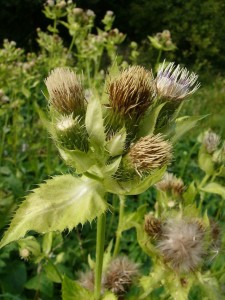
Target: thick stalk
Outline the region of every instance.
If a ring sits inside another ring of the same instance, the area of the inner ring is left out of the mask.
[[[123,220],[124,211],[125,203],[125,197],[121,195],[119,195],[120,204],[119,211],[119,217],[118,226],[116,234],[116,239],[113,255],[113,257],[116,257],[118,255],[119,251],[121,235],[122,234],[121,229],[122,224]]]
[[[95,276],[95,283],[94,292],[95,300],[99,300],[101,295],[101,284],[102,272],[103,260],[104,250],[105,236],[105,232],[106,218],[105,214],[103,214],[97,218],[97,231],[96,250],[96,257]]]

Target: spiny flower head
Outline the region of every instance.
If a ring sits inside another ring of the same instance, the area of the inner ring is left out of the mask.
[[[54,107],[54,109],[60,113],[69,114],[73,113],[78,116],[82,110],[83,112],[85,100],[83,88],[82,88],[80,79],[76,76],[77,75],[68,68],[55,68],[49,75],[46,79],[45,83],[47,87],[49,95],[49,100],[50,104]]]
[[[205,239],[205,230],[202,224],[197,220],[193,219],[184,219],[180,218],[171,218],[165,221],[161,228],[162,228],[162,232],[161,237],[157,245],[158,249],[162,256],[164,261],[170,265],[173,269],[179,272],[188,272],[193,271],[202,263],[205,253],[207,249],[208,245]]]
[[[158,95],[163,98],[174,100],[181,100],[185,98],[189,95],[194,93],[198,89],[201,84],[197,83],[198,76],[193,72],[189,74],[189,71],[185,68],[181,68],[179,64],[176,67],[174,63],[169,63],[167,66],[164,61],[162,65],[157,74],[156,80],[156,84]]]
[[[118,295],[123,295],[128,289],[131,285],[134,280],[138,275],[139,271],[138,268],[139,266],[130,260],[125,256],[122,257],[118,257],[112,260],[108,267],[103,280],[103,284],[106,289]]]
[[[124,159],[127,160],[129,165],[141,176],[143,173],[152,171],[152,170],[163,167],[164,165],[168,164],[172,156],[171,151],[172,153],[172,146],[169,142],[164,140],[161,134],[156,134],[158,135],[153,135],[140,138],[135,144],[131,145],[130,149]]]
[[[137,119],[145,113],[147,109],[151,104],[155,95],[153,79],[152,73],[148,71],[144,68],[140,66],[133,66],[121,72],[121,74],[115,78],[111,79],[108,84],[108,88],[109,98],[110,105],[114,111],[123,116],[128,116],[128,117]]]
[[[183,193],[184,189],[184,184],[182,179],[177,177],[171,173],[166,172],[161,181],[154,185],[158,188],[157,189],[167,192],[171,192],[174,194],[178,194],[178,195]]]
[[[156,218],[150,213],[146,215],[145,218],[144,228],[147,234],[151,237],[155,239],[159,238],[161,236],[162,230],[162,224],[161,220],[160,220]]]
[[[203,141],[204,142],[202,142],[206,150],[209,154],[213,153],[217,148],[220,143],[220,137],[215,133],[211,131],[207,131],[204,136]]]

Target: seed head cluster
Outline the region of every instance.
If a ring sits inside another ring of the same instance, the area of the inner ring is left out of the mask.
[[[55,68],[50,74],[45,81],[48,90],[50,103],[54,108],[56,110],[60,113],[69,114],[73,113],[77,116],[84,108],[85,98],[83,89],[81,85],[81,82],[77,75],[68,68]]]
[[[157,74],[156,81],[157,92],[160,97],[173,100],[181,100],[185,98],[189,95],[194,93],[201,85],[197,82],[198,77],[193,71],[190,75],[189,72],[186,68],[181,68],[179,64],[176,67],[174,63],[169,63],[166,67],[165,60],[162,65]]]
[[[142,138],[133,145],[131,147],[127,155],[128,159],[131,163],[135,169],[138,174],[140,175],[145,172],[149,172],[150,171],[168,164],[172,156],[171,151],[172,153],[172,145],[167,141],[163,139],[161,133],[156,135],[147,136]]]
[[[147,109],[152,103],[155,96],[155,88],[152,73],[139,66],[132,66],[125,70],[116,78],[110,81],[108,85],[108,89],[110,105],[114,111],[118,113],[123,116],[128,116],[131,118],[135,118],[137,119],[145,113]]]
[[[157,239],[161,236],[162,232],[162,224],[161,220],[158,219],[153,216],[154,215],[149,214],[145,216],[145,220],[144,227],[146,233],[152,238]]]
[[[207,248],[207,244],[205,240],[205,231],[203,225],[199,221],[195,220],[187,220],[179,218],[169,218],[162,226],[162,232],[161,237],[157,245],[158,249],[162,256],[165,262],[170,264],[171,268],[179,272],[187,272],[194,271],[202,262]]]
[[[174,175],[171,173],[166,172],[162,180],[155,185],[157,189],[167,192],[172,192],[173,194],[177,194],[179,195],[183,193],[185,187],[182,179],[178,178]]]
[[[102,282],[101,291],[103,292],[106,290],[110,291],[117,295],[121,296],[121,295],[125,294],[133,282],[139,274],[139,265],[134,263],[125,256],[121,256],[116,258],[111,261],[107,268],[107,269],[103,275]],[[83,272],[79,273],[79,277],[78,281],[80,285],[89,290],[92,291],[94,290],[94,274],[92,270],[87,272]]]

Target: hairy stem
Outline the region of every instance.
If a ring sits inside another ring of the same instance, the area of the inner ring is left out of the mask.
[[[119,217],[118,226],[116,234],[116,241],[113,254],[113,257],[116,257],[118,255],[119,251],[121,235],[122,235],[121,228],[123,220],[124,211],[125,203],[125,197],[121,195],[119,195],[120,204],[119,211]]]
[[[96,257],[95,276],[95,283],[94,292],[95,300],[99,300],[100,299],[101,291],[101,282],[102,274],[103,258],[104,250],[105,236],[105,232],[106,218],[105,214],[103,214],[97,218],[97,231],[96,250]]]

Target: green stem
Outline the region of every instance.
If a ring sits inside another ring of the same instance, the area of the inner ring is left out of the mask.
[[[203,187],[210,177],[210,175],[206,174],[202,180],[198,187],[198,189],[200,193],[200,198],[199,209],[202,210],[203,203],[204,199],[203,192],[200,191],[202,187]]]
[[[119,251],[120,242],[121,236],[122,235],[121,228],[123,220],[124,211],[125,203],[125,197],[121,195],[119,195],[120,204],[119,211],[119,217],[118,226],[116,234],[116,239],[113,255],[113,257],[116,257],[118,255]]]
[[[115,194],[113,194],[112,197],[113,197],[112,199],[112,203],[113,211],[111,216],[109,225],[107,227],[107,232],[106,236],[108,240],[110,238],[110,236],[112,229],[115,217],[115,213],[117,205],[117,200],[118,196]]]
[[[99,300],[100,299],[101,291],[101,282],[102,274],[103,260],[104,250],[105,236],[106,218],[105,214],[103,214],[97,218],[97,232],[96,251],[96,257],[95,276],[95,281],[94,294],[95,300]]]
[[[160,48],[158,55],[156,63],[156,67],[158,67],[159,62],[161,58],[162,52],[162,51]]]
[[[74,34],[70,45],[68,51],[68,55],[70,53],[72,49],[75,42],[75,36]]]

